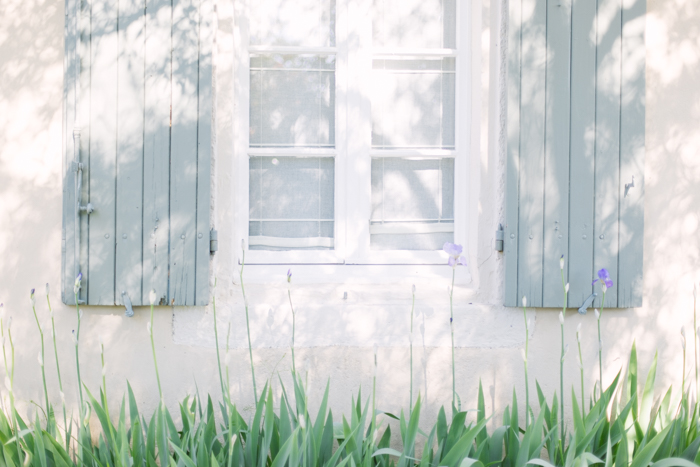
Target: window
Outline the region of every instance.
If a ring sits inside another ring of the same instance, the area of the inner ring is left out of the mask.
[[[440,251],[444,242],[466,242],[466,193],[468,90],[467,4],[461,0],[246,0],[236,3],[236,39],[234,153],[236,171],[235,236],[246,241],[249,263],[409,264],[443,264]]]

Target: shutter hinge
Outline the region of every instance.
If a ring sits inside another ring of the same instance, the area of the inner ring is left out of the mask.
[[[217,251],[218,251],[218,231],[214,229],[211,229],[210,234],[210,253],[213,254]]]
[[[497,232],[496,230],[495,250],[499,252],[503,252],[504,248],[504,232],[503,227],[500,223]]]

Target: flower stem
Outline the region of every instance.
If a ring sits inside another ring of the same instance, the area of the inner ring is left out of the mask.
[[[698,386],[698,346],[697,324],[696,301],[696,296],[694,296],[694,325],[693,329],[694,343],[694,351],[695,371],[696,405],[700,404],[700,389]]]
[[[17,412],[15,409],[15,396],[14,392],[15,382],[15,346],[12,340],[12,331],[8,326],[7,331],[7,336],[10,342],[10,362],[12,365],[10,369],[10,412],[12,416],[12,422],[14,426],[12,430],[15,435],[15,443],[17,447],[17,457],[19,461],[22,465],[22,449],[20,446],[19,437],[19,422],[17,418]],[[7,358],[5,358],[5,368],[7,368]],[[2,350],[5,355],[5,346],[3,345]]]
[[[163,400],[163,394],[162,389],[157,362],[154,340],[153,333],[154,308],[154,304],[150,304],[150,338],[153,356],[155,370],[159,392],[160,399],[161,405]]]
[[[291,295],[291,291],[288,287],[288,298],[290,306],[292,313],[293,320],[292,337],[291,345],[292,363],[293,368],[292,369],[294,377],[295,379],[296,377],[295,354],[295,311],[292,302]]]
[[[48,293],[47,294],[47,302],[51,318],[52,330],[52,336],[55,359],[58,378],[59,388],[61,394],[61,398],[64,422],[64,429],[66,436],[65,440],[66,442],[66,450],[68,450],[69,444],[70,439],[68,433],[67,416],[61,376],[58,353],[57,352],[56,334],[55,327],[55,322]]]
[[[115,457],[117,456],[117,452],[116,439],[113,426],[109,412],[108,399],[106,381],[105,359],[104,352],[104,344],[100,341],[101,361],[102,374],[103,396],[104,398],[103,403],[106,416],[109,427],[111,442],[114,449]]]
[[[564,402],[565,398],[564,393],[564,367],[565,347],[564,326],[568,296],[563,271],[563,267],[561,270],[561,278],[564,291],[564,300],[562,310],[562,315],[563,319],[561,325],[561,348],[560,371],[560,429],[562,446],[563,446],[565,434],[564,419]]]
[[[685,383],[685,379],[686,371],[685,373],[686,365],[686,349],[685,340],[683,343],[683,356],[682,377],[682,399],[685,400],[686,398]]]
[[[410,364],[409,399],[409,413],[412,412],[413,404],[413,356],[413,323],[415,303],[415,285],[412,291],[412,303],[410,325],[410,339],[409,343],[410,351]]]
[[[216,350],[218,370],[219,374],[222,394],[225,402],[228,402],[228,399],[221,366],[220,352],[219,345],[217,324],[216,307],[216,297],[214,292],[212,299],[212,306],[214,322],[214,329]],[[224,415],[227,416],[228,410],[228,404],[225,404]],[[214,289],[216,288],[216,280],[215,282]]]
[[[250,335],[249,314],[248,303],[246,298],[244,285],[243,280],[243,272],[245,264],[245,249],[243,249],[242,254],[242,259],[240,271],[240,281],[246,315],[246,323],[247,333],[249,348],[249,355],[250,359],[252,380],[254,393],[254,397],[255,405],[257,406],[258,401],[256,384],[254,368],[253,356],[252,351],[252,344]]]
[[[605,291],[603,291],[601,305],[601,310],[600,310],[597,322],[598,330],[598,345],[599,367],[599,377],[601,396],[602,397],[604,390],[602,375],[602,339],[601,332],[600,319],[602,316],[604,310],[605,296]]]
[[[79,341],[81,321],[79,304],[77,291],[75,297],[77,320],[77,324],[75,344],[75,351],[76,367],[79,390],[80,406],[80,410],[81,424],[83,419],[84,402],[82,382],[80,371],[79,354]]]
[[[372,418],[370,436],[370,444],[373,448],[374,444],[376,427],[376,391],[377,369],[377,354],[376,347],[375,345],[374,360],[374,370],[373,381],[372,404]]]
[[[453,309],[453,295],[455,276],[455,272],[456,268],[454,266],[453,268],[452,285],[450,289],[450,317],[451,339],[452,373],[452,400],[453,412],[456,406],[455,403],[456,390],[455,389],[455,357],[454,334]]]
[[[580,368],[581,392],[581,408],[584,419],[585,417],[585,407],[584,396],[585,392],[584,391],[584,370],[582,358],[582,352],[581,348],[580,335],[577,333],[578,348]]]
[[[45,356],[44,336],[38,318],[35,307],[36,306],[32,305],[32,309],[40,336],[41,346],[41,369],[45,400],[46,411],[47,421],[47,429],[50,422],[50,411],[47,388],[44,364]]]
[[[15,356],[15,351],[10,327],[8,329],[8,337],[11,349],[11,360],[10,383],[10,405],[14,426],[14,430],[18,458],[21,464],[23,463],[22,456],[22,450],[20,444],[20,438],[18,418],[17,412],[15,408],[14,389]]]
[[[525,344],[524,372],[525,380],[525,419],[526,431],[529,426],[529,395],[528,372],[528,361],[529,339],[529,332],[527,318],[526,308],[527,307],[523,306],[523,312],[525,324],[526,337]]]

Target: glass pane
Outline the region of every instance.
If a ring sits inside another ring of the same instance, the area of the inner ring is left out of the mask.
[[[256,156],[250,157],[249,168],[249,241],[250,249],[275,250],[318,249],[332,249],[334,234],[334,158],[307,158]]]
[[[335,0],[252,0],[251,5],[250,32],[250,44],[255,45],[312,46],[330,47],[335,46],[335,16],[336,4]]]
[[[378,59],[373,61],[373,71],[374,77],[371,97],[372,115],[372,146],[376,148],[432,148],[453,149],[455,145],[455,58],[436,58],[434,59]]]
[[[335,56],[268,54],[270,55],[251,55],[250,62],[250,147],[334,147],[335,140]]]
[[[456,48],[456,0],[374,0],[373,5],[373,47],[435,48]]]
[[[449,158],[435,159],[377,158],[372,160],[371,170],[372,198],[372,209],[370,221],[370,249],[381,250],[440,250],[446,242],[453,242],[454,218],[454,160]]]

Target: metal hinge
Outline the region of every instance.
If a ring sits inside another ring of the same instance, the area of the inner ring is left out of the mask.
[[[496,230],[495,250],[501,252],[503,252],[504,248],[504,232],[503,227],[500,223],[497,232]]]
[[[213,254],[217,251],[218,251],[218,231],[214,229],[211,229],[210,234],[210,253]]]

